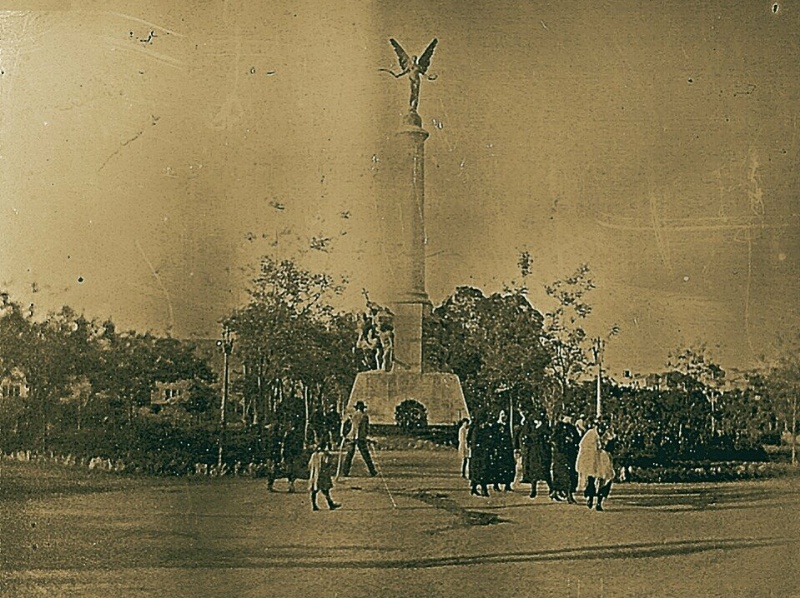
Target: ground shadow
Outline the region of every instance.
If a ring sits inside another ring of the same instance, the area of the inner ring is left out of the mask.
[[[536,551],[516,552],[407,559],[369,560],[337,562],[325,561],[301,561],[262,563],[263,566],[281,568],[366,568],[409,569],[496,564],[545,562],[555,561],[625,559],[644,559],[686,555],[719,550],[751,549],[788,544],[789,540],[781,538],[730,538],[687,541],[644,543],[581,547]]]

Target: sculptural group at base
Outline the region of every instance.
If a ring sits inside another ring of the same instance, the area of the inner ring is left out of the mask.
[[[366,299],[368,311],[360,314],[357,321],[358,337],[355,348],[359,371],[379,370],[388,372],[392,370],[394,358],[394,314],[387,308],[381,306],[369,300],[368,294],[365,290],[363,293]]]

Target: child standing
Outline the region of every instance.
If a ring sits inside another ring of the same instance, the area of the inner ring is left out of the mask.
[[[309,488],[311,496],[312,509],[315,511],[319,510],[316,499],[319,491],[325,496],[329,509],[333,510],[341,506],[333,501],[330,495],[330,491],[333,485],[332,478],[332,462],[326,443],[320,443],[313,452],[309,462]]]
[[[470,454],[468,442],[469,428],[470,424],[469,419],[466,418],[461,420],[458,432],[458,453],[461,459],[461,478],[467,478],[467,469],[468,467]]]

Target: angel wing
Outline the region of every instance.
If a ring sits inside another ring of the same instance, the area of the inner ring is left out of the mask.
[[[422,73],[425,74],[426,70],[430,66],[430,62],[436,46],[439,40],[435,37],[418,60],[418,64]]]
[[[390,41],[398,57],[399,62],[400,66],[404,71],[408,69],[412,64],[411,60],[409,56],[398,42],[394,39],[390,37]]]

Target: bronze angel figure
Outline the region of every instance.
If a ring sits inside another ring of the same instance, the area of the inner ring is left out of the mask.
[[[439,40],[434,38],[423,53],[419,58],[415,55],[410,57],[398,42],[393,37],[390,41],[398,57],[401,72],[396,73],[388,69],[379,69],[388,72],[396,78],[399,78],[405,75],[409,76],[411,86],[410,109],[413,113],[417,111],[419,100],[420,82],[422,78],[429,80],[436,80],[436,75],[426,75],[435,48]]]

